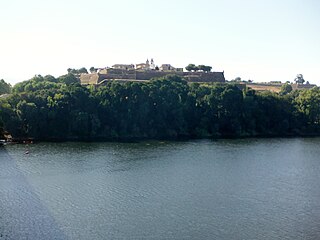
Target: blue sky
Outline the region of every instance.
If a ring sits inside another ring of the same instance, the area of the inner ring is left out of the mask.
[[[257,82],[270,81],[293,81],[297,73],[302,73],[305,79],[313,83],[320,84],[320,1],[314,0],[268,0],[196,0],[170,0],[154,1],[146,0],[124,1],[94,0],[89,1],[79,0],[12,0],[0,2],[0,77],[13,84],[30,78],[36,74],[59,76],[66,73],[66,68],[95,67],[111,66],[116,63],[142,63],[148,58],[154,58],[156,64],[169,63],[176,67],[185,67],[188,63],[211,65],[215,71],[225,71],[225,76],[229,80],[239,76],[243,79],[251,79]]]

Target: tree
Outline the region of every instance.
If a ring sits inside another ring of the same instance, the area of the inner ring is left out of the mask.
[[[294,81],[298,84],[303,84],[305,81],[302,74],[297,74],[297,75]]]
[[[77,77],[70,70],[69,74],[55,78],[49,75],[43,77],[38,75],[29,80],[16,84],[13,90],[14,94],[0,98],[0,135],[4,130],[15,137],[33,137],[37,139],[92,139],[147,138],[191,137],[264,136],[308,134],[320,135],[320,90],[316,87],[312,89],[293,91],[289,83],[283,85],[280,94],[268,92],[257,92],[251,89],[241,90],[237,84],[218,84],[206,85],[197,83],[189,84],[180,77],[173,75],[146,82],[129,82],[121,83],[114,81],[108,81],[102,86],[95,86],[90,88],[80,85]],[[193,65],[190,71],[194,71],[198,68]],[[204,65],[199,67],[204,71]]]
[[[204,72],[211,72],[212,68],[211,66],[205,66],[203,69]]]
[[[292,84],[286,83],[282,85],[281,88],[280,92],[278,93],[281,95],[285,95],[290,93],[290,91],[291,93],[293,89],[291,85]]]
[[[190,72],[191,71],[195,71],[196,68],[198,68],[194,65],[196,64],[189,64],[185,69]]]
[[[96,69],[93,67],[92,66],[89,70],[91,73],[96,72]]]
[[[71,73],[69,73],[69,74],[61,76],[58,78],[59,82],[65,83],[65,84],[69,85],[75,83],[80,83],[79,79]]]
[[[88,72],[86,68],[83,67],[79,69],[78,72],[78,73],[82,74],[80,73],[84,73],[88,74]]]
[[[69,73],[76,74],[86,73],[87,75],[88,72],[86,68],[83,67],[79,69],[73,69],[69,68],[67,69],[68,75]]]
[[[210,72],[212,68],[211,66],[201,65],[200,66],[199,64],[198,69],[204,72]]]
[[[0,126],[0,139],[4,139],[4,132],[2,127]],[[0,124],[1,125],[1,122]]]
[[[320,104],[320,90],[318,87],[314,87],[314,88],[306,90],[303,90],[295,100],[296,101],[297,109],[306,117],[309,122],[310,125],[319,125],[320,123],[320,112],[319,108]]]
[[[0,81],[0,95],[3,94],[11,93],[12,88],[10,84],[5,82],[2,78]]]
[[[46,75],[43,79],[45,80],[43,81],[53,82],[57,82],[57,80],[54,76],[50,75]]]
[[[205,72],[206,66],[204,65],[198,65],[199,70],[203,71],[204,72]]]
[[[3,139],[4,137],[4,136],[3,121],[1,117],[0,117],[0,139]],[[1,116],[1,112],[0,111],[0,116]]]

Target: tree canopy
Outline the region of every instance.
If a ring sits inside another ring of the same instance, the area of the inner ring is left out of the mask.
[[[284,87],[284,92],[279,94],[270,92],[258,93],[251,89],[239,89],[237,85],[229,84],[221,84],[203,85],[196,83],[189,84],[178,76],[169,76],[146,82],[122,82],[110,81],[99,87],[90,87],[81,86],[74,75],[70,73],[57,78],[49,75],[43,77],[38,75],[29,80],[16,84],[13,88],[13,94],[5,98],[0,98],[0,127],[12,134],[13,137],[20,138],[28,137],[45,140],[70,140],[107,139],[113,140],[131,138],[177,138],[184,137],[191,138],[214,137],[271,136],[320,135],[320,91],[317,87],[308,90],[290,91]]]
[[[293,90],[292,86],[290,85],[292,84],[286,83],[282,85],[280,91],[280,95],[285,95],[291,93]]]
[[[76,69],[68,68],[67,71],[69,75],[70,73],[73,74],[77,74],[86,73],[87,75],[88,72],[86,68],[84,67],[83,67],[79,69]]]
[[[296,78],[293,80],[298,84],[303,84],[305,82],[304,78],[302,74],[297,74]]]
[[[2,94],[6,94],[11,93],[12,87],[9,83],[6,83],[2,78],[0,81],[0,95]]]
[[[201,71],[206,72],[210,72],[212,68],[211,66],[201,65],[196,66],[195,64],[188,64],[190,65],[186,66],[186,70],[190,72],[191,71],[192,71],[196,72],[200,70]]]

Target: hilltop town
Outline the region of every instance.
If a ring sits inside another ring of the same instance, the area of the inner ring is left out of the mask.
[[[102,84],[107,81],[111,80],[128,81],[145,81],[149,80],[153,78],[163,77],[167,75],[177,75],[182,77],[189,82],[225,82],[224,72],[211,72],[212,67],[203,65],[195,66],[191,63],[191,67],[188,72],[184,72],[183,68],[178,68],[174,67],[170,64],[161,64],[160,67],[156,66],[154,61],[152,58],[149,62],[148,58],[145,63],[133,64],[115,64],[111,67],[99,68],[90,68],[90,73],[82,73],[80,76],[80,80],[82,85],[88,85],[90,84],[95,85]]]
[[[110,80],[123,81],[148,81],[154,78],[164,77],[168,75],[178,75],[188,82],[207,83],[226,83],[230,82],[237,85],[241,88],[245,88],[248,87],[257,91],[265,91],[280,92],[283,85],[280,81],[273,81],[265,83],[254,83],[251,81],[244,81],[240,79],[228,81],[225,79],[224,72],[219,72],[211,71],[212,67],[210,66],[189,64],[185,69],[180,67],[176,68],[170,64],[162,64],[158,67],[152,58],[149,62],[148,58],[145,63],[131,64],[115,64],[110,67],[98,68],[90,67],[90,74],[86,71],[78,76],[82,85],[102,85]],[[305,85],[304,82],[294,80],[297,83],[290,83],[293,90],[308,89],[315,87],[317,85],[311,84],[307,81]],[[302,74],[299,74],[301,79]]]

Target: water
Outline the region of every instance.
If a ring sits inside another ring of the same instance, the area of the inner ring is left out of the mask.
[[[103,143],[44,143],[29,145],[30,155],[24,155],[25,145],[13,145],[0,148],[0,239],[201,239],[320,239],[320,139],[249,139],[243,140],[193,141],[181,142]]]

